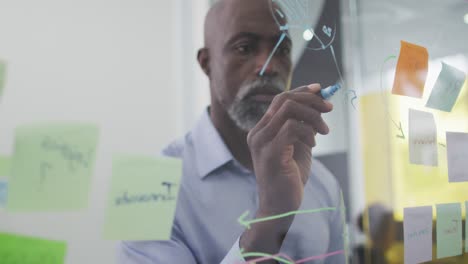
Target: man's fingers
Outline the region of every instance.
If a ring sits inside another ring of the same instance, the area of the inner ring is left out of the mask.
[[[274,140],[276,145],[280,146],[291,145],[295,145],[299,143],[306,145],[310,149],[316,146],[315,135],[314,137],[315,131],[314,127],[307,123],[291,119],[286,121],[276,136]]]
[[[310,107],[322,113],[327,113],[333,110],[333,105],[329,102],[325,100],[315,93],[312,93],[308,87],[301,87],[299,91],[295,91],[287,92],[277,95],[272,102],[270,106],[265,114],[256,126],[253,132],[255,132],[260,129],[267,125],[276,113],[282,106],[286,101],[291,100],[295,101],[308,107]]]
[[[306,124],[310,125],[314,130],[313,136],[317,132],[321,134],[329,134],[329,129],[327,125],[321,116],[321,113],[311,108],[296,102],[297,101],[287,100],[277,112],[271,119],[270,122],[259,131],[257,132],[259,137],[260,137],[265,141],[271,140],[278,134],[280,130],[287,121],[291,120],[302,121]]]
[[[271,110],[275,112],[282,106],[282,104],[288,100],[292,100],[305,105],[306,106],[311,107],[318,111],[322,113],[327,113],[333,110],[333,105],[329,102],[325,100],[320,96],[316,93],[306,92],[288,92],[279,95],[275,97],[270,107]]]
[[[327,134],[329,131],[328,127],[323,120],[320,113],[326,113],[332,111],[333,105],[329,102],[323,99],[320,95],[321,88],[320,84],[312,84],[312,85],[300,87],[288,92],[285,92],[276,96],[265,114],[255,127],[249,132],[247,140],[249,144],[254,141],[252,138],[260,138],[262,142],[272,140],[286,121],[290,118],[306,122],[315,128],[314,136],[317,132],[321,134]]]
[[[318,93],[321,89],[321,85],[316,83],[317,84],[311,84],[307,86],[306,86],[308,90],[309,90],[313,93]]]

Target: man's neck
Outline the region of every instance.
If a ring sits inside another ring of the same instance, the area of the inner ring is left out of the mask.
[[[223,109],[212,109],[221,106],[216,106],[212,105],[209,110],[210,117],[215,127],[235,159],[246,168],[253,171],[253,164],[249,148],[247,142],[247,133],[239,128],[237,126]]]

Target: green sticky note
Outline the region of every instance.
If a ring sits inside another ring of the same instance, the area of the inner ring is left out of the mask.
[[[438,78],[434,86],[430,96],[426,105],[427,107],[444,111],[451,112],[459,96],[461,90],[465,81],[466,74],[456,68],[446,64],[442,62],[442,69]]]
[[[104,229],[104,236],[106,239],[119,240],[167,240],[170,238],[171,230],[174,218],[177,198],[182,172],[182,164],[180,160],[169,158],[156,158],[133,156],[121,156],[114,158],[113,162],[111,188],[110,189]]]
[[[462,254],[462,226],[461,205],[458,203],[454,203],[452,204],[440,204],[436,205],[437,209],[437,259],[442,258],[456,256]]]
[[[7,66],[5,62],[0,60],[0,96],[2,95],[5,85],[6,82]]]
[[[95,156],[98,137],[98,130],[96,125],[76,123],[53,123],[24,126],[17,128],[14,154],[12,158],[11,171],[9,182],[8,203],[7,210],[12,211],[64,211],[87,208],[91,176],[94,169]]]
[[[6,177],[10,176],[10,161],[11,163],[10,157],[2,156],[0,156],[0,177]]]
[[[16,235],[0,233],[0,263],[5,264],[63,264],[65,260],[66,248],[66,243],[64,242],[53,241]]]

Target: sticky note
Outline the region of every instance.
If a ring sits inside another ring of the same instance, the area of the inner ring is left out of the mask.
[[[11,163],[10,157],[2,156],[0,156],[0,177],[8,177],[10,173],[10,161]]]
[[[465,73],[461,71],[454,67],[442,62],[442,69],[436,82],[426,105],[427,107],[444,111],[451,112],[460,94],[462,88],[465,81],[466,77]]]
[[[461,207],[459,203],[454,203],[452,204],[440,204],[436,205],[437,209],[437,258],[442,258],[460,255],[462,254],[462,226]]]
[[[174,220],[177,197],[182,173],[182,164],[180,160],[169,158],[158,158],[131,156],[122,156],[114,158],[112,170],[112,178],[106,213],[106,217],[104,229],[104,236],[106,239],[119,240],[168,240],[170,237],[172,226]]]
[[[4,178],[0,178],[0,208],[5,208],[7,203],[7,199],[8,185],[8,181]]]
[[[7,66],[5,62],[0,60],[0,96],[2,95],[6,82]]]
[[[432,206],[424,206],[420,207],[404,208],[404,257],[405,263],[419,263],[432,260],[432,210]]]
[[[438,166],[437,131],[435,120],[432,113],[425,112],[412,109],[409,109],[409,149],[410,163],[429,166]]]
[[[447,152],[447,156],[448,174],[449,182],[468,182],[468,133],[446,132]]]
[[[24,126],[17,128],[14,154],[12,158],[11,169],[11,175],[9,180],[8,211],[66,211],[87,208],[91,176],[94,169],[95,156],[98,137],[98,130],[96,126],[91,124],[71,123],[53,123]]]
[[[409,96],[411,97],[422,98],[424,91],[424,86],[426,81],[428,69],[428,63],[429,57],[427,48],[403,41],[401,41],[400,55],[398,60],[392,93],[398,95]]]
[[[53,241],[17,235],[0,233],[0,263],[5,264],[62,264],[65,262],[66,248],[66,242]]]

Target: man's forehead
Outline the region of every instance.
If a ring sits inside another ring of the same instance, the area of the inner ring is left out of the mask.
[[[280,31],[279,25],[276,22],[271,11],[269,0],[231,0],[229,6],[224,11],[223,18],[227,21],[225,30],[228,30],[230,34],[235,34],[239,32],[249,32],[267,36],[277,35]]]

